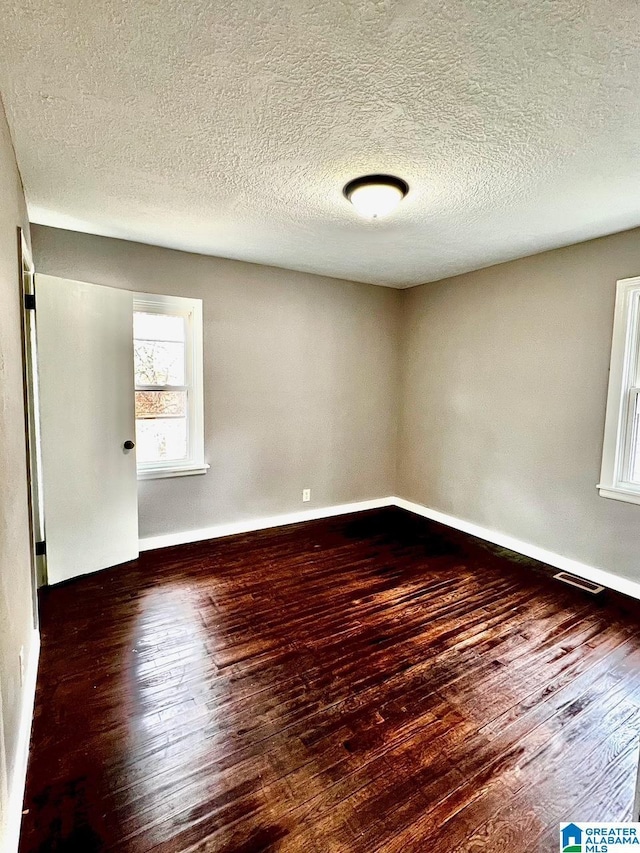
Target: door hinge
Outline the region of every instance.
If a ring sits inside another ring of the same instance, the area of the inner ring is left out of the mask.
[[[42,540],[44,541],[39,541],[35,543],[35,552],[36,556],[46,556],[46,541]]]
[[[24,294],[24,305],[25,309],[30,310],[36,310],[36,299],[35,294]]]

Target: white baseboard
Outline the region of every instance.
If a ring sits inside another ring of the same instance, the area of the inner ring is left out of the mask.
[[[305,510],[292,513],[228,523],[206,528],[144,538],[139,540],[139,549],[143,551],[217,538],[312,520],[389,506],[395,506],[490,542],[635,598],[640,600],[640,583],[624,578],[605,570],[562,555],[505,534],[396,496]]]
[[[351,503],[311,509],[268,517],[250,519],[218,525],[206,528],[143,538],[139,540],[139,550],[143,551],[200,541],[308,521],[395,505],[396,500],[393,496]]]
[[[621,577],[610,572],[545,549],[502,533],[401,498],[395,497],[393,500],[396,506],[495,544],[609,588],[627,595],[640,600],[640,583]]]
[[[38,630],[33,630],[27,668],[24,681],[20,722],[18,735],[17,750],[12,778],[9,785],[8,816],[6,846],[1,848],[9,853],[17,853],[18,849],[27,771],[32,723],[34,711],[37,678],[40,646],[40,636]]]

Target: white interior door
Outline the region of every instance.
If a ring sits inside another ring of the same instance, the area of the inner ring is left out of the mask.
[[[126,450],[124,443],[135,440],[133,344],[133,294],[128,291],[36,274],[36,310],[47,575],[51,584],[137,558],[138,552],[137,482],[135,450]]]

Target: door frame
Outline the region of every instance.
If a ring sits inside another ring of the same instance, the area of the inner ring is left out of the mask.
[[[33,618],[34,628],[38,628],[38,588],[47,583],[46,557],[42,484],[42,468],[40,446],[40,423],[38,381],[35,302],[36,294],[35,269],[31,253],[22,229],[17,227],[19,294],[22,318],[21,329],[26,457],[31,564]]]

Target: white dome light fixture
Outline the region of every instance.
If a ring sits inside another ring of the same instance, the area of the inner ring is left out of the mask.
[[[407,194],[409,189],[408,184],[401,179],[391,175],[379,174],[373,174],[354,179],[347,183],[343,190],[345,197],[352,203],[358,214],[367,219],[376,219],[385,217],[393,211]]]

